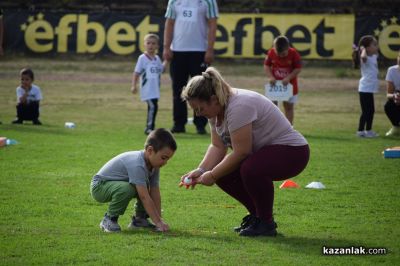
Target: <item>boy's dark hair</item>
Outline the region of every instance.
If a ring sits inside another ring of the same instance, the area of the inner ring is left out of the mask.
[[[358,46],[354,47],[353,48],[352,58],[353,66],[354,69],[358,69],[360,66],[360,59],[361,49],[359,48],[363,47],[365,48],[370,46],[371,44],[375,39],[375,37],[371,35],[366,35],[362,37],[361,38],[359,41]]]
[[[288,38],[285,36],[279,36],[275,38],[274,43],[275,48],[277,52],[277,53],[281,53],[287,49],[289,48],[289,43],[290,45]]]
[[[20,71],[20,75],[25,75],[29,76],[33,81],[34,79],[34,75],[33,71],[29,68],[24,68]]]
[[[171,150],[176,151],[177,147],[176,141],[175,140],[171,132],[164,128],[161,128],[151,131],[146,140],[145,144],[145,148],[149,147],[147,146],[152,146],[155,152],[157,152],[162,149],[166,147],[170,148]]]
[[[23,68],[19,73],[22,77],[22,75],[26,75],[30,77],[33,81],[35,79],[35,75],[34,77],[32,69],[28,68]]]

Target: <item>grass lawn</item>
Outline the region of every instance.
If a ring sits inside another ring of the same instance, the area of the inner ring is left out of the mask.
[[[300,99],[295,111],[295,128],[308,139],[311,149],[311,159],[306,170],[293,180],[300,185],[300,189],[279,189],[280,182],[275,184],[275,214],[279,235],[275,238],[245,238],[237,236],[232,230],[246,213],[243,207],[216,187],[196,187],[195,191],[178,188],[179,177],[198,165],[209,142],[209,136],[196,135],[194,126],[188,125],[186,134],[176,135],[178,149],[173,159],[161,171],[161,188],[164,217],[172,231],[163,234],[141,230],[132,232],[125,230],[132,213],[132,205],[119,220],[123,230],[120,234],[104,234],[98,226],[108,206],[94,202],[90,195],[89,186],[91,178],[107,160],[124,151],[143,149],[146,105],[130,93],[130,80],[133,63],[130,59],[49,59],[12,57],[2,58],[0,66],[0,135],[17,140],[19,144],[0,148],[0,241],[0,265],[57,265],[61,264],[92,265],[378,265],[395,265],[400,261],[399,250],[400,228],[399,215],[400,159],[384,159],[381,153],[387,147],[400,146],[400,139],[382,137],[391,126],[383,111],[385,97],[383,81],[381,92],[375,96],[376,111],[373,128],[382,136],[375,139],[362,139],[355,137],[360,112],[357,90],[359,72],[342,66],[315,66],[306,63],[300,79]],[[9,124],[15,115],[15,89],[19,83],[19,70],[26,66],[32,67],[44,96],[41,107],[41,126]],[[247,88],[261,92],[265,79],[261,65],[238,62],[216,64],[228,82],[235,87]],[[169,76],[164,74],[156,126],[168,128],[172,127],[171,86]],[[322,246],[331,247],[347,247],[386,248],[387,255],[341,256],[322,256]],[[320,181],[326,186],[326,190],[312,190],[303,188],[312,181]],[[63,124],[68,121],[76,123],[76,129],[66,129]],[[382,68],[381,78],[386,73]]]

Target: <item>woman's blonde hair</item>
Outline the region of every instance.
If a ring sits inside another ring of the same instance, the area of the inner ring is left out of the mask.
[[[181,99],[186,100],[197,99],[201,101],[210,101],[211,96],[216,95],[218,101],[221,106],[226,106],[228,102],[229,97],[232,91],[231,87],[222,77],[218,70],[213,67],[208,67],[205,72],[201,72],[203,73],[190,79],[188,83],[184,88],[181,94]]]

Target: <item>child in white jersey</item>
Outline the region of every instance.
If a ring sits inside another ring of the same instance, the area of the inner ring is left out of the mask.
[[[139,56],[132,77],[132,85],[131,90],[134,95],[137,91],[137,84],[140,77],[140,92],[141,100],[146,102],[148,106],[147,119],[144,133],[149,134],[155,127],[155,121],[158,108],[158,100],[160,96],[160,83],[161,75],[164,71],[166,66],[166,61],[162,62],[158,55],[156,54],[159,47],[159,37],[155,34],[147,34],[144,38],[144,42],[145,52]]]
[[[378,42],[372,35],[366,35],[361,38],[358,46],[353,53],[353,63],[355,68],[361,68],[361,77],[358,88],[360,100],[361,110],[362,112],[359,121],[359,126],[356,135],[360,137],[374,138],[378,136],[377,132],[372,131],[373,116],[375,111],[374,104],[374,93],[379,92],[378,67],[377,59],[379,47]]]

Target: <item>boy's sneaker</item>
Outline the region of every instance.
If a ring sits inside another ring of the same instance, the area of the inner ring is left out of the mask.
[[[131,221],[128,226],[128,229],[135,230],[133,229],[144,228],[148,228],[155,229],[156,227],[155,225],[148,221],[149,220],[145,218],[137,217],[133,216]]]
[[[105,215],[103,219],[100,224],[100,227],[103,231],[108,232],[120,232],[121,230],[121,228],[118,223],[118,217],[114,217],[112,218],[106,214]]]
[[[361,137],[365,137],[365,131],[357,131],[356,134],[356,136]]]
[[[400,136],[400,126],[393,126],[385,135],[385,136],[390,137],[396,136]]]
[[[379,136],[377,133],[371,130],[367,131],[365,131],[365,136],[363,137],[370,138],[375,138]]]

